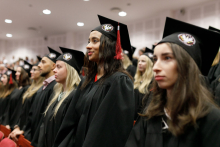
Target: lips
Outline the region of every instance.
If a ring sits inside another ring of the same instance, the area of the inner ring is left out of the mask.
[[[90,56],[94,53],[89,51],[88,54],[88,56]]]
[[[162,76],[155,76],[155,80],[158,81],[160,81],[164,79],[166,77]]]

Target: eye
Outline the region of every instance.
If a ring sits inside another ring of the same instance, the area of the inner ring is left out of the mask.
[[[168,56],[165,57],[166,60],[170,60],[172,58]]]

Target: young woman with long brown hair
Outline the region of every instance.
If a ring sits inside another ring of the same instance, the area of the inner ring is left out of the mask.
[[[0,94],[0,124],[5,125],[9,124],[8,123],[7,117],[8,118],[7,116],[6,118],[7,113],[6,113],[8,110],[8,106],[10,105],[8,105],[11,98],[11,96],[17,87],[17,84],[15,78],[15,71],[13,70],[8,69],[8,71],[4,72],[6,73],[1,76],[2,88],[2,90]]]
[[[122,50],[120,46],[122,44],[122,48],[131,49],[127,26],[104,17],[100,16],[99,17],[101,25],[91,31],[88,41],[87,49],[88,57],[88,74],[82,85],[77,89],[76,96],[78,100],[77,104],[71,103],[67,112],[55,141],[55,147],[59,146],[63,146],[92,147],[119,147],[124,146],[133,124],[134,110],[135,101],[134,100],[133,83],[130,76],[123,68],[121,57]],[[119,23],[121,36],[119,36],[119,30],[117,36],[117,29]],[[72,140],[72,144],[70,144],[68,140]]]
[[[30,81],[29,77],[30,73],[29,73],[32,67],[32,65],[25,61],[24,60],[24,65],[16,69],[16,78],[18,85],[18,89],[16,89],[16,92],[14,92],[10,100],[9,105],[9,110],[7,116],[9,117],[7,126],[9,129],[9,125],[12,130],[13,130],[15,125],[16,125],[20,117],[20,116],[22,109],[22,100],[23,95],[29,87],[30,85]]]
[[[164,37],[157,45],[154,50],[154,64],[153,69],[154,73],[153,96],[149,106],[145,109],[141,115],[142,117],[138,120],[133,129],[125,146],[128,147],[170,147],[181,147],[185,146],[190,147],[220,147],[220,111],[214,103],[212,99],[212,95],[202,83],[200,74],[207,75],[208,71],[217,52],[220,44],[217,40],[220,40],[220,34],[195,26],[169,18],[167,18],[164,31]],[[209,46],[212,50],[207,50]]]

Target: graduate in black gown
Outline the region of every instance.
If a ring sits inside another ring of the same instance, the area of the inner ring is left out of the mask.
[[[78,99],[77,105],[72,101],[67,112],[60,129],[56,138],[54,147],[60,146],[70,147],[74,146],[79,147],[120,147],[124,146],[130,131],[133,125],[133,123],[135,104],[133,88],[133,83],[130,76],[123,68],[121,57],[122,51],[120,45],[124,48],[131,49],[127,26],[119,22],[121,38],[117,33],[118,22],[106,18],[99,15],[99,18],[101,25],[91,31],[87,47],[89,65],[88,66],[88,74],[82,86],[78,87],[75,97]],[[121,44],[119,43],[121,39]]]
[[[3,74],[1,76],[2,89],[0,95],[0,124],[3,125],[7,125],[8,123],[6,119],[7,112],[8,110],[9,102],[11,98],[11,96],[17,87],[17,84],[15,78],[15,72],[16,71],[8,69],[10,70],[7,71]]]
[[[32,65],[25,61],[24,60],[24,65],[19,67],[17,67],[16,72],[16,79],[18,83],[18,89],[15,90],[11,96],[11,98],[9,102],[8,111],[6,118],[8,122],[7,123],[6,127],[10,128],[12,131],[14,128],[14,127],[17,123],[19,119],[20,115],[22,111],[22,99],[23,95],[26,91],[30,85],[30,80],[29,78],[30,74],[30,70]]]
[[[195,26],[169,18],[167,18],[165,26],[163,38],[157,45],[154,50],[154,64],[153,68],[155,80],[153,84],[153,97],[148,107],[143,111],[142,116],[137,122],[131,132],[125,147],[205,147],[220,147],[220,111],[216,106],[212,100],[211,93],[201,83],[200,73],[207,75],[208,71],[217,52],[220,44],[217,40],[220,40],[220,34]],[[212,50],[208,50],[206,49],[211,46]]]
[[[58,57],[56,63],[56,67],[54,70],[55,76],[57,83],[54,87],[54,91],[50,102],[46,109],[45,113],[44,114],[44,120],[41,126],[38,146],[41,147],[51,147],[54,145],[54,141],[58,131],[64,118],[69,105],[71,101],[75,101],[75,91],[80,82],[81,81],[79,76],[80,70],[83,65],[84,61],[84,53],[80,51],[68,49],[60,47],[60,48],[63,53],[63,54]]]
[[[22,98],[22,110],[20,114],[19,119],[17,123],[14,127],[14,129],[9,136],[10,137],[14,135],[18,129],[21,130],[23,130],[28,120],[28,115],[31,107],[36,96],[37,91],[42,87],[44,79],[45,79],[44,77],[40,76],[40,71],[38,65],[38,63],[37,63],[33,65],[30,71],[31,75],[32,83],[25,93],[24,94]],[[17,115],[19,115],[18,113]]]
[[[40,131],[40,126],[42,123],[43,119],[43,114],[45,111],[47,104],[48,106],[49,99],[53,91],[53,88],[56,83],[54,73],[53,71],[56,65],[55,63],[57,58],[57,57],[61,55],[60,53],[48,47],[50,53],[43,57],[38,65],[38,66],[40,70],[40,75],[45,78],[43,85],[36,93],[36,95],[28,115],[28,119],[26,124],[23,128],[23,131],[18,128],[16,128],[17,130],[11,138],[15,140],[16,140],[19,135],[23,134],[25,138],[31,142],[33,146],[37,146],[39,133]]]
[[[153,57],[153,51],[149,49],[146,49],[144,54],[140,56],[138,60],[138,64],[137,71],[134,78],[134,83],[135,101],[135,107],[136,105],[135,111],[136,109],[135,113],[134,120],[136,120],[138,116],[138,113],[140,113],[143,107],[142,104],[142,102],[144,95],[148,95],[151,89],[151,85],[153,76],[153,69],[152,71],[153,63],[152,61]]]

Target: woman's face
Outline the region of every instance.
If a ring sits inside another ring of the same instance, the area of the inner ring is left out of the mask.
[[[16,79],[18,82],[21,74],[21,67],[17,67],[16,72],[15,76],[16,74]]]
[[[33,66],[30,72],[31,74],[31,79],[36,80],[40,77],[40,71],[38,66]]]
[[[86,47],[87,49],[89,60],[94,62],[98,62],[99,60],[99,55],[100,39],[102,34],[100,32],[96,31],[92,31],[90,34],[87,47]]]
[[[154,64],[153,68],[155,80],[157,81],[159,87],[163,89],[172,89],[174,85],[177,80],[178,76],[177,65],[177,61],[175,58],[172,50],[167,44],[163,43],[158,45],[157,45],[154,50]]]
[[[143,73],[145,72],[147,65],[146,60],[146,56],[145,55],[141,55],[138,60],[138,70]]]
[[[8,77],[4,74],[1,78],[1,80],[4,86],[6,85],[8,81]]]
[[[65,63],[62,61],[58,61],[60,60],[56,61],[56,68],[53,70],[55,74],[55,78],[58,83],[65,84],[67,75],[67,69]]]

